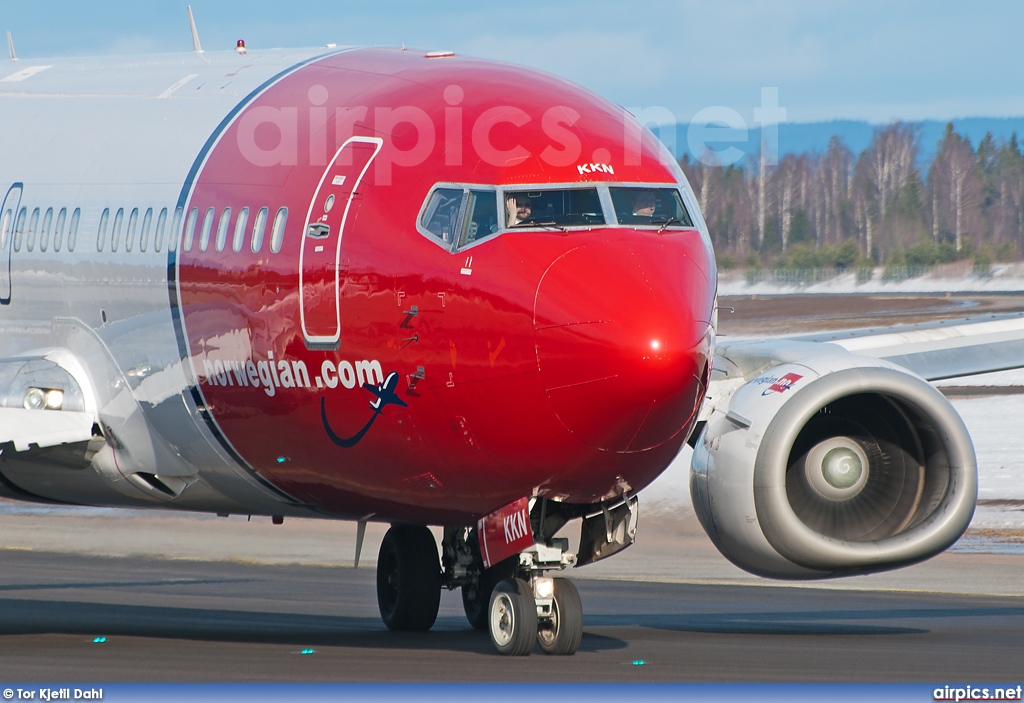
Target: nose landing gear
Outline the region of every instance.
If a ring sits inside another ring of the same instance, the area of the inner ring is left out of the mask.
[[[484,570],[475,532],[464,528],[447,528],[443,544],[445,584],[450,590],[461,586],[464,609],[468,620],[475,629],[488,629],[494,648],[503,655],[520,656],[531,654],[536,642],[546,654],[571,655],[578,650],[582,637],[582,606],[577,589],[569,580],[544,577],[545,572],[564,569],[575,563],[576,555],[568,552],[568,539],[552,539],[537,544]]]
[[[582,643],[583,606],[577,589],[569,579],[547,577],[547,573],[598,561],[629,547],[635,540],[638,511],[637,498],[624,496],[621,503],[589,505],[551,504],[539,498],[531,508],[529,537],[533,545],[485,569],[476,527],[446,526],[442,543],[442,573],[433,534],[425,526],[393,525],[382,542],[377,571],[377,593],[381,615],[389,630],[426,630],[433,626],[438,612],[441,588],[460,588],[467,619],[476,630],[486,628],[498,653],[519,657],[531,653],[535,643],[548,655],[573,655]],[[582,518],[579,554],[570,552],[568,539],[551,536],[573,518]]]

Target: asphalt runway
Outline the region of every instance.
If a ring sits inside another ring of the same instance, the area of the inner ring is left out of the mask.
[[[432,632],[411,634],[387,632],[377,617],[373,569],[85,556],[29,551],[0,551],[0,682],[415,681],[600,681],[615,682],[714,681],[1015,681],[1020,679],[1024,609],[1023,598],[896,591],[857,591],[808,588],[576,579],[586,612],[582,649],[573,657],[548,657],[537,650],[526,658],[503,658],[493,653],[487,634],[470,629],[463,617],[458,593],[445,593],[437,625]]]

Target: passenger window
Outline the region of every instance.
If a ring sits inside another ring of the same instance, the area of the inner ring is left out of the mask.
[[[693,222],[685,208],[678,191],[674,188],[636,188],[614,187],[609,189],[613,204],[619,224],[624,225],[693,227]]]
[[[63,243],[63,232],[66,221],[67,213],[67,208],[61,208],[57,216],[53,234],[53,249],[56,253],[60,251]]]
[[[459,248],[463,247],[490,236],[500,230],[497,209],[497,196],[495,191],[478,191],[470,190],[469,197],[468,210],[472,213],[462,231],[459,242]]]
[[[97,251],[101,253],[104,249],[109,218],[109,208],[105,208],[102,213],[100,219],[97,232]]]
[[[505,199],[506,226],[510,228],[527,227],[553,227],[599,225],[605,222],[597,189],[572,189],[507,192]]]
[[[182,223],[183,207],[177,207],[174,212],[172,223],[169,230],[167,230],[167,251],[175,251],[177,244],[178,234]],[[164,232],[163,228],[158,226],[157,237],[155,245],[155,250],[159,252],[162,245],[163,236]],[[161,213],[162,218],[166,219],[166,208]]]
[[[269,212],[267,207],[263,207],[258,212],[254,222],[252,237],[251,248],[253,253],[257,253],[261,250],[262,244],[265,234],[265,228]]]
[[[16,222],[13,245],[15,252],[20,251],[24,239],[28,216],[28,212],[26,207],[22,207],[19,212]]]
[[[124,215],[124,208],[119,208],[115,215],[111,235],[111,252],[115,252],[118,250]]]
[[[26,248],[28,252],[32,252],[35,244],[37,227],[38,227],[40,215],[40,208],[35,208],[32,213],[27,231],[26,240]]]
[[[126,235],[125,249],[127,253],[133,250],[135,235],[138,223],[139,212],[138,208],[134,208],[130,214]]]
[[[249,212],[249,207],[243,207],[240,211],[234,229],[232,244],[232,250],[237,253],[240,252],[243,246]]]
[[[186,223],[183,235],[183,248],[186,252],[191,251],[193,246],[196,224],[198,216],[197,208],[193,208],[189,213]]]
[[[81,208],[76,208],[73,212],[68,232],[67,245],[69,252],[74,252],[77,242],[77,235],[81,214]]]
[[[162,246],[167,215],[167,208],[162,208],[158,216],[153,238],[154,240],[154,252],[159,252]]]
[[[215,243],[215,248],[217,252],[222,252],[226,244],[227,234],[230,221],[231,212],[231,208],[227,207],[222,212],[218,225]]]
[[[143,218],[143,222],[140,231],[140,252],[145,253],[148,247],[150,231],[152,226],[153,210],[152,208],[148,208]]]
[[[6,251],[8,247],[13,229],[13,225],[14,217],[12,209],[7,209],[4,213],[2,223],[2,227],[0,227],[0,251]]]
[[[49,245],[49,240],[50,228],[53,216],[53,208],[48,208],[43,217],[43,221],[40,230],[39,248],[41,252],[46,252]]]
[[[433,191],[421,219],[421,226],[440,242],[450,246],[455,239],[455,235],[463,194],[463,189],[445,188],[439,188]]]
[[[20,252],[28,215],[27,208],[23,207],[19,211],[16,223],[13,243],[14,251]]]
[[[282,247],[288,213],[287,207],[281,207],[278,211],[275,217],[271,235],[270,247],[271,253],[278,253]]]
[[[214,220],[215,218],[215,209],[211,206],[206,212],[204,218],[200,235],[199,247],[201,252],[206,252],[208,248]]]

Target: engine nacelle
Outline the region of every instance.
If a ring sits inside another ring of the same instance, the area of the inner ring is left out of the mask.
[[[927,559],[952,545],[968,528],[977,499],[977,469],[973,443],[960,417],[943,395],[921,378],[887,362],[845,353],[826,353],[775,365],[738,388],[728,401],[714,408],[695,447],[690,476],[693,504],[701,523],[720,551],[737,566],[759,575],[788,579],[819,578],[887,570]]]

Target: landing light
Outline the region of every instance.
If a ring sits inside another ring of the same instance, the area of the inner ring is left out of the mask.
[[[537,578],[535,584],[535,597],[544,599],[553,597],[553,579],[549,578]]]
[[[23,401],[23,405],[25,409],[34,410],[39,410],[45,408],[45,394],[41,389],[35,388],[30,388],[26,390]]]
[[[47,389],[34,387],[30,387],[26,391],[23,398],[23,408],[31,410],[40,410],[44,409],[53,410],[61,410],[64,398],[64,392],[59,389]]]
[[[45,404],[48,409],[57,410],[61,409],[64,398],[64,391],[57,389],[51,389],[46,392],[45,397]]]
[[[652,340],[651,344],[651,348],[654,350],[659,350],[661,345],[659,341],[657,340]]]

